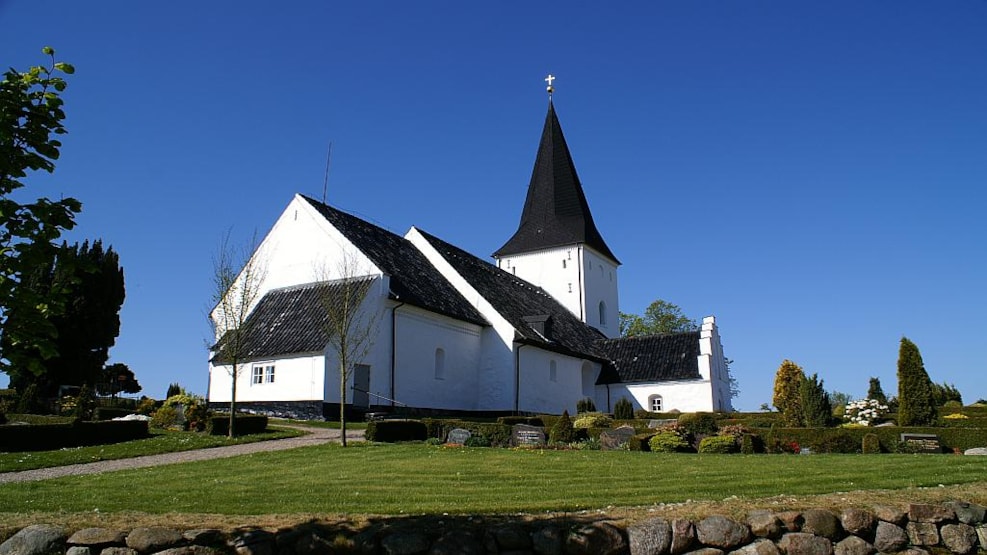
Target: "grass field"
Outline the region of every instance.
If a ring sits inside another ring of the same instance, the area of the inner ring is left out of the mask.
[[[0,486],[0,513],[79,512],[207,513],[233,515],[342,513],[352,514],[491,513],[576,510],[621,506],[644,506],[693,500],[719,500],[734,496],[753,499],[782,495],[809,495],[858,490],[885,490],[979,482],[987,475],[987,457],[939,455],[704,455],[585,451],[553,451],[435,447],[418,444],[395,445],[321,446],[163,467]]]
[[[115,444],[70,448],[48,451],[0,453],[0,473],[26,470],[125,458],[247,443],[298,436],[303,432],[291,429],[277,428],[266,433],[241,436],[231,440],[225,436],[216,436],[190,432],[152,431],[152,437],[144,439]]]

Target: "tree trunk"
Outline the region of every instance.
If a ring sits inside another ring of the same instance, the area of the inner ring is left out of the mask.
[[[234,430],[236,403],[237,375],[237,365],[235,361],[233,364],[232,379],[232,385],[230,407],[230,415],[228,429],[228,438],[234,438]]]
[[[346,435],[346,417],[345,413],[346,389],[346,377],[345,365],[341,362],[340,369],[341,376],[340,383],[340,420],[341,440],[341,444],[344,448],[347,446]]]

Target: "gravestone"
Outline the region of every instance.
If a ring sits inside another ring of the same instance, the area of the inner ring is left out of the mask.
[[[810,455],[813,453],[812,452],[811,448],[807,447],[801,447],[799,451],[800,456],[801,455]]]
[[[544,428],[522,424],[517,424],[512,427],[512,438],[511,443],[515,446],[534,446],[545,445],[546,439]]]
[[[628,443],[633,436],[637,433],[633,427],[624,425],[615,429],[602,431],[599,438],[601,448],[605,450],[616,450],[621,448],[621,445]]]
[[[465,445],[466,442],[472,435],[470,431],[462,428],[454,428],[448,433],[446,441],[447,444],[452,444]]]
[[[942,453],[942,449],[940,441],[937,435],[931,434],[903,433],[899,435],[901,442],[905,443],[920,453]]]
[[[677,419],[653,419],[648,421],[648,429],[655,429],[665,427],[677,423]]]

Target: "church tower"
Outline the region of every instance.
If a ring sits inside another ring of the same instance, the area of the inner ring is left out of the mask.
[[[546,119],[518,229],[512,237],[493,255],[499,267],[545,290],[584,322],[611,338],[619,335],[618,289],[617,272],[619,262],[606,244],[596,227],[577,174],[550,96]],[[552,92],[550,75],[548,92]]]

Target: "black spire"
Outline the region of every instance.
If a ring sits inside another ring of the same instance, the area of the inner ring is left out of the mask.
[[[583,243],[615,263],[619,263],[596,228],[553,105],[550,101],[543,131],[518,230],[493,256],[499,257],[573,244]]]

